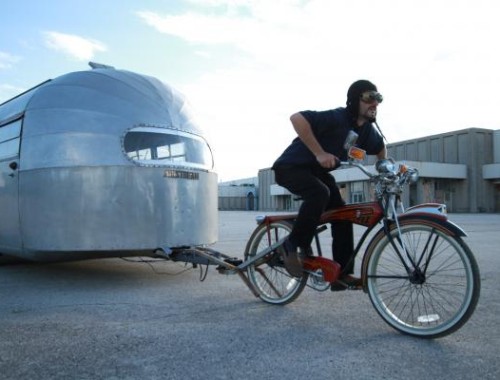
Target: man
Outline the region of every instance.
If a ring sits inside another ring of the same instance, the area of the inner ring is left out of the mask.
[[[275,162],[273,166],[276,182],[298,196],[303,200],[294,226],[289,236],[283,245],[283,257],[286,269],[293,276],[298,277],[302,276],[302,264],[298,252],[307,255],[321,215],[325,210],[337,207],[345,204],[333,176],[329,172],[337,168],[340,161],[347,159],[347,152],[344,146],[349,132],[354,131],[359,135],[356,144],[359,148],[366,150],[367,154],[376,155],[378,159],[386,158],[387,153],[383,138],[374,127],[378,105],[384,100],[374,84],[366,80],[358,80],[348,88],[346,107],[323,111],[303,111],[292,115],[290,119],[294,129],[298,135]],[[334,260],[342,266],[342,274],[337,282],[331,286],[333,290],[361,287],[361,279],[352,276],[354,267],[353,228],[350,222],[332,222],[332,248]]]

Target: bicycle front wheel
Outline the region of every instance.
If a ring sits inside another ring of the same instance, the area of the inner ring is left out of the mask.
[[[438,338],[449,334],[459,329],[471,316],[478,302],[480,291],[480,278],[478,266],[469,248],[460,237],[453,236],[431,226],[413,222],[413,224],[401,224],[401,236],[396,228],[391,230],[392,243],[386,234],[379,233],[377,242],[367,257],[366,282],[370,300],[381,317],[391,326],[403,333],[424,338]]]
[[[249,280],[252,284],[262,300],[268,303],[282,305],[289,303],[296,299],[301,293],[306,285],[308,278],[307,272],[301,277],[292,277],[286,270],[278,248],[261,259],[248,266],[247,271]],[[245,256],[245,260],[249,260],[253,258],[260,252],[287,236],[293,227],[289,222],[276,221],[268,225],[262,224],[254,231],[247,245]]]

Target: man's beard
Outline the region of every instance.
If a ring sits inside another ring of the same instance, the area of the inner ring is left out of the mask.
[[[373,122],[376,120],[377,112],[376,108],[372,108],[374,109],[368,109],[364,115],[368,122]]]

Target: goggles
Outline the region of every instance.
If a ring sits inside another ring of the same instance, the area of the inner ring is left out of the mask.
[[[383,99],[383,97],[379,92],[373,91],[369,91],[362,93],[360,97],[361,101],[368,104],[375,103],[375,102],[382,103]]]

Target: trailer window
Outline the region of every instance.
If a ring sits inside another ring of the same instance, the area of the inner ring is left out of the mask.
[[[9,158],[15,156],[19,154],[20,139],[21,123],[21,119],[14,122],[0,127],[0,159]]]
[[[211,169],[213,165],[212,155],[209,147],[205,140],[198,136],[183,132],[165,129],[148,127],[140,127],[129,131],[125,136],[124,141],[124,148],[126,153],[129,158],[140,163],[149,164],[169,165],[178,164],[184,166]]]

